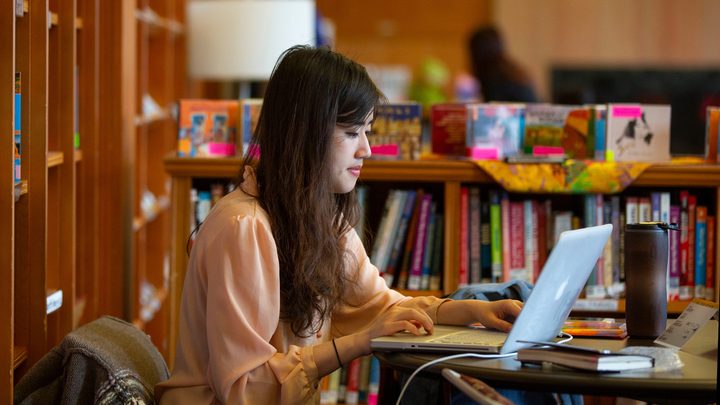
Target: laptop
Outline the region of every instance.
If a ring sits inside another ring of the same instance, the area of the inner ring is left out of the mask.
[[[481,327],[436,325],[433,334],[417,336],[407,332],[371,339],[371,349],[375,351],[397,351],[506,354],[534,345],[518,341],[549,341],[557,336],[604,249],[613,229],[611,224],[590,227],[563,232],[548,258],[530,295],[509,333],[502,332]]]

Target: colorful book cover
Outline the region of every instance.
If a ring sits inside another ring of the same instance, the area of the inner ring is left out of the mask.
[[[707,231],[706,250],[707,254],[706,267],[706,279],[705,298],[709,300],[715,300],[716,266],[715,268],[716,262],[715,258],[716,252],[716,223],[715,216],[708,215],[706,220],[707,224]]]
[[[589,158],[588,134],[589,132],[590,112],[589,108],[577,106],[548,104],[528,104],[525,110],[525,127],[523,143],[523,149],[526,154],[533,154],[536,147],[559,147],[567,157],[579,159]]]
[[[240,100],[240,113],[241,117],[240,122],[240,136],[238,140],[242,144],[237,146],[239,146],[243,154],[247,153],[253,135],[257,125],[262,107],[263,100],[258,98],[249,98]]]
[[[459,103],[445,103],[432,105],[430,110],[431,118],[431,152],[436,155],[462,157],[466,156],[466,131],[467,109],[465,104]]]
[[[654,162],[670,162],[670,135],[671,107],[667,105],[625,104],[608,104],[607,124],[606,157],[608,161],[631,161]]]
[[[705,297],[706,266],[707,218],[707,207],[699,205],[696,208],[695,241],[695,291],[694,296],[702,298]]]
[[[416,102],[397,102],[380,105],[376,109],[372,129],[372,133],[369,137],[373,159],[382,159],[395,160],[399,159],[410,160],[419,159],[421,151],[422,119],[422,105]]]
[[[236,141],[238,125],[238,100],[231,100],[182,99],[179,103],[178,155],[182,157],[221,157],[234,156],[236,152]]]
[[[669,231],[669,270],[667,287],[668,295],[668,301],[674,301],[679,300],[680,292],[680,239],[681,237],[680,232]],[[680,224],[680,207],[676,205],[671,205],[670,210],[670,223]]]
[[[467,155],[473,159],[479,160],[486,159],[501,159],[507,156],[515,156],[521,151],[524,128],[524,106],[517,104],[508,104],[498,103],[486,104],[475,103],[467,105],[466,139]]]

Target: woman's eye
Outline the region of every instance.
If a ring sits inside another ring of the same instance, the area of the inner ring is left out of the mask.
[[[348,131],[350,132],[346,132],[346,135],[351,138],[355,138],[358,137],[358,133],[356,132],[352,132]]]

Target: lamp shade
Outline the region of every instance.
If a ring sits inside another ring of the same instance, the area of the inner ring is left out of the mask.
[[[315,44],[315,2],[311,0],[194,0],[189,3],[187,12],[189,73],[192,78],[210,80],[233,80],[260,81],[268,79],[279,56],[291,46],[301,44]]]

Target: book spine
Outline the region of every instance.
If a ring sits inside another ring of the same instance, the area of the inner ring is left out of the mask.
[[[716,267],[716,221],[715,216],[707,215],[707,236],[706,249],[707,253],[706,274],[706,281],[705,298],[708,300],[715,300]]]
[[[381,256],[384,248],[383,244],[387,242],[387,235],[390,231],[390,215],[395,197],[396,190],[391,190],[386,199],[375,239],[373,245],[370,257],[372,262],[378,269],[382,277],[383,273],[383,269],[381,263]]]
[[[638,210],[639,210],[638,201],[638,197],[626,197],[626,208],[625,210],[626,224],[633,224],[639,222],[639,218],[640,218]]]
[[[479,283],[481,280],[481,266],[480,225],[480,191],[479,187],[473,186],[469,188],[469,246],[469,283]]]
[[[394,284],[397,271],[400,266],[403,253],[403,249],[408,233],[408,226],[411,220],[415,203],[415,191],[411,190],[407,190],[403,209],[396,236],[392,242],[392,246],[390,256],[385,270],[382,275],[388,287],[392,287]]]
[[[434,200],[431,204],[426,235],[427,234],[424,247],[424,253],[422,263],[422,273],[420,290],[429,290],[431,269],[432,255],[434,252],[433,245],[436,234],[435,228],[436,224],[437,209],[437,205]]]
[[[22,109],[21,72],[15,72],[14,112],[14,147],[13,174],[14,182],[16,183],[21,181],[21,172],[22,148]]]
[[[502,267],[502,281],[510,281],[511,257],[510,234],[510,201],[507,193],[503,193],[500,200],[501,226]]]
[[[689,239],[689,222],[688,201],[689,191],[683,190],[679,192],[680,206],[680,272],[679,296],[681,300],[686,300],[691,298],[690,289],[688,282],[688,261]]]
[[[706,267],[706,257],[707,227],[707,207],[698,205],[696,209],[695,242],[695,291],[694,296],[701,298],[705,297]]]
[[[431,194],[425,194],[421,200],[420,213],[418,221],[418,226],[413,251],[413,255],[408,282],[408,289],[413,290],[419,290],[420,288],[422,275],[422,265],[423,261],[425,244],[427,235],[428,220],[432,198]]]
[[[697,199],[695,195],[691,194],[688,197],[688,245],[687,268],[687,282],[689,297],[687,298],[691,299],[694,297],[695,277],[695,266],[696,232],[696,215]]]
[[[469,260],[468,255],[468,221],[469,199],[469,191],[467,186],[461,187],[460,204],[460,227],[459,231],[460,233],[459,260],[460,260],[458,272],[458,287],[462,287],[467,285],[469,280],[468,271]]]
[[[430,281],[429,290],[440,290],[442,286],[443,249],[444,247],[444,227],[443,212],[437,211],[435,219],[436,223],[435,230],[436,233],[433,239],[433,250],[431,264]]]
[[[402,289],[407,288],[409,275],[412,259],[412,252],[417,231],[420,212],[420,203],[425,193],[422,189],[418,189],[416,192],[415,204],[414,204],[412,217],[411,217],[403,253],[403,257],[399,269],[399,273],[396,287]]]
[[[492,282],[498,282],[502,280],[503,276],[503,251],[502,220],[500,200],[499,192],[496,190],[490,191],[490,238],[492,277]]]
[[[653,220],[652,213],[652,206],[650,198],[644,197],[640,197],[638,200],[638,209],[639,221],[648,222]]]
[[[348,365],[345,399],[345,404],[359,404],[359,385],[361,362],[361,358],[354,358]]]
[[[481,269],[481,282],[492,282],[492,264],[491,241],[490,207],[489,200],[481,200],[480,231],[480,247]]]
[[[679,299],[680,293],[680,241],[681,237],[680,232],[674,231],[669,231],[669,257],[668,294],[668,301],[675,301]],[[680,207],[676,205],[671,205],[670,210],[670,215],[669,219],[670,223],[680,224]]]
[[[370,365],[370,369],[367,400],[367,405],[377,405],[379,400],[380,372],[380,362],[375,356],[371,356]]]
[[[510,238],[510,274],[509,280],[527,280],[525,264],[524,231],[525,218],[524,217],[524,203],[519,201],[510,201],[510,207],[509,220],[510,226],[509,230]]]

